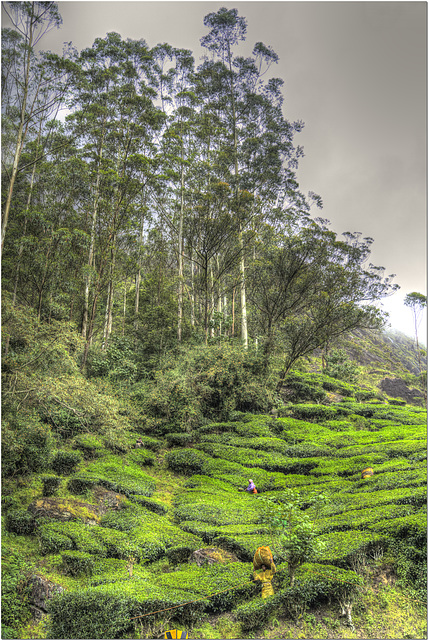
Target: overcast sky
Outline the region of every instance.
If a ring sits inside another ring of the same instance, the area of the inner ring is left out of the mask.
[[[332,2],[244,1],[240,2],[182,1],[108,1],[66,0],[57,3],[64,22],[61,29],[52,31],[43,39],[43,48],[60,51],[62,43],[71,41],[78,50],[92,45],[94,39],[114,30],[124,38],[144,39],[150,47],[164,41],[176,47],[191,49],[197,62],[202,54],[199,39],[208,32],[203,23],[204,16],[222,7],[237,8],[248,24],[245,54],[250,55],[254,44],[259,41],[272,46],[280,58],[273,75],[284,79],[284,113],[288,120],[303,120],[306,128],[295,137],[295,143],[304,146],[305,156],[300,162],[297,176],[302,192],[314,191],[323,197],[324,209],[315,213],[331,221],[331,229],[337,233],[358,231],[373,239],[371,262],[385,267],[385,275],[395,273],[401,291],[383,302],[382,308],[390,313],[391,327],[414,336],[412,312],[403,305],[405,294],[415,291],[426,294],[426,20],[427,6],[425,2]],[[426,313],[419,328],[421,340],[426,344],[426,317]]]

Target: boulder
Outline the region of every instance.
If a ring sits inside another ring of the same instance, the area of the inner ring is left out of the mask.
[[[196,563],[198,567],[206,564],[211,565],[215,563],[223,563],[235,562],[239,559],[233,554],[220,548],[202,548],[194,551],[189,558],[189,563]]]
[[[46,614],[47,606],[46,608],[47,601],[54,597],[55,595],[64,591],[63,587],[52,582],[38,575],[34,574],[29,578],[30,594],[30,605],[34,618],[40,619]]]
[[[391,397],[402,399],[409,403],[416,404],[420,404],[424,399],[424,395],[419,389],[409,388],[404,380],[400,378],[390,378],[386,377],[380,381],[379,385],[382,391]]]
[[[45,497],[36,499],[28,508],[28,511],[33,514],[36,519],[41,518],[47,518],[66,522],[79,520],[89,524],[98,524],[102,511],[98,506],[70,498]]]

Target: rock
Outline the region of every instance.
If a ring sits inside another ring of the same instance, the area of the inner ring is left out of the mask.
[[[400,378],[388,378],[388,377],[381,380],[379,385],[382,391],[391,397],[396,398],[400,398],[409,403],[417,404],[421,404],[424,398],[424,394],[417,389],[409,388],[404,380]]]
[[[218,548],[203,548],[194,551],[191,555],[189,559],[189,563],[195,562],[199,566],[206,564],[210,565],[216,563],[222,563],[235,562],[239,559],[233,554],[222,549]]]
[[[30,599],[31,597],[30,605],[32,609],[34,617],[39,618],[46,613],[46,603],[55,595],[64,591],[63,587],[49,581],[41,576],[35,574],[31,576],[29,581],[31,592]]]
[[[118,510],[124,508],[123,502],[125,498],[125,496],[112,491],[106,489],[100,486],[96,486],[93,491],[94,496],[98,502],[98,507],[102,513],[104,513],[109,510]]]
[[[35,500],[28,508],[28,511],[33,514],[36,518],[47,518],[67,522],[67,521],[80,520],[88,524],[98,524],[102,512],[98,506],[70,498],[44,497]]]

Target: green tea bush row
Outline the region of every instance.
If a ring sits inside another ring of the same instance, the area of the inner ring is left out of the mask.
[[[195,433],[181,432],[183,433],[170,433],[166,434],[166,438],[167,446],[170,447],[178,446],[181,447],[188,446],[197,441],[199,436]]]
[[[36,528],[36,521],[33,515],[25,509],[14,509],[7,512],[6,521],[6,531],[20,535],[32,535]]]
[[[281,438],[253,437],[255,438],[232,437],[227,440],[227,445],[239,448],[247,448],[264,452],[277,452],[289,457],[302,457],[329,456],[335,453],[330,447],[311,443],[303,443],[299,445],[290,445]],[[201,442],[213,442],[219,444],[226,444],[226,442],[212,440],[208,440],[214,436],[206,436]]]
[[[305,404],[303,405],[294,405],[290,408],[295,418],[309,421],[310,422],[321,422],[325,420],[331,420],[339,416],[348,416],[352,411],[344,405],[327,406],[315,404]]]
[[[154,583],[161,588],[174,589],[192,594],[197,594],[198,598],[210,596],[205,603],[205,611],[211,614],[218,614],[232,609],[244,597],[250,597],[257,592],[252,577],[252,565],[239,562],[225,564],[217,563],[202,567],[191,565],[182,570],[161,575]]]
[[[80,473],[67,484],[68,488],[71,492],[78,493],[83,493],[97,484],[113,491],[127,495],[144,495],[150,497],[155,489],[155,484],[152,478],[143,472],[139,466],[132,462],[125,464],[125,461],[115,456],[107,456],[89,464],[86,468],[86,471]]]
[[[127,460],[131,462],[140,466],[152,466],[156,461],[156,456],[153,452],[146,450],[142,448],[138,448],[131,451],[127,456]]]
[[[335,494],[334,499],[324,509],[325,516],[331,516],[360,509],[371,509],[376,512],[378,507],[390,504],[412,504],[416,507],[420,507],[425,503],[426,491],[426,486],[421,486],[417,487],[407,487],[387,490],[381,490],[365,493],[345,493]]]
[[[158,500],[150,498],[145,497],[140,495],[129,495],[128,498],[131,501],[142,506],[146,509],[160,515],[164,515],[168,512],[168,508],[164,504]]]
[[[427,515],[426,511],[420,510],[415,513],[410,515],[397,518],[393,520],[385,519],[378,519],[378,521],[371,524],[367,527],[373,532],[387,534],[393,539],[398,540],[403,539],[407,539],[412,536],[418,539],[419,546],[426,542],[427,519]]]
[[[55,473],[65,475],[69,475],[74,472],[77,466],[82,460],[82,455],[77,451],[71,451],[61,450],[57,451],[54,457],[51,462],[51,466]]]
[[[90,434],[78,434],[73,440],[72,444],[73,448],[78,449],[82,452],[85,459],[89,460],[97,458],[107,454],[107,451],[104,446],[102,440],[94,435]]]
[[[304,473],[309,471],[317,465],[318,461],[313,462],[313,459],[303,458],[296,459],[278,454],[273,454],[267,453],[258,449],[250,449],[242,447],[235,447],[224,445],[217,445],[213,443],[203,443],[196,446],[209,455],[231,462],[235,462],[243,465],[247,467],[258,467],[268,471],[275,471],[285,473]]]
[[[317,527],[320,533],[325,533],[337,531],[345,531],[353,529],[367,529],[369,524],[376,523],[379,519],[379,515],[377,511],[371,508],[362,509],[354,509],[350,511],[346,511],[339,515],[320,518],[317,522]],[[393,504],[391,505],[382,505],[382,519],[396,519],[394,518],[410,515],[415,511],[416,507],[411,505],[402,505]]]
[[[66,574],[74,577],[82,575],[92,575],[94,568],[94,563],[93,556],[85,552],[75,551],[70,551],[62,553],[62,564],[65,575]]]
[[[324,544],[324,548],[319,559],[321,564],[332,564],[346,569],[355,567],[365,563],[371,552],[374,547],[381,545],[387,546],[387,536],[381,532],[367,531],[351,530],[349,531],[337,532],[320,535],[318,538]]]
[[[58,489],[62,481],[61,477],[55,476],[45,476],[41,477],[43,488],[42,492],[44,497],[52,496]]]
[[[180,528],[202,538],[206,544],[210,544],[217,536],[240,535],[268,534],[268,530],[266,527],[260,524],[253,523],[237,524],[222,526],[216,525],[212,525],[202,522],[191,520],[193,521],[182,521],[180,524]]]

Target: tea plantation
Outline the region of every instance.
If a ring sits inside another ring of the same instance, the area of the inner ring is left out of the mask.
[[[370,596],[374,575],[386,575],[388,569],[404,593],[410,594],[417,606],[414,632],[398,621],[395,637],[422,637],[426,583],[426,412],[422,407],[390,404],[385,401],[354,402],[345,397],[341,402],[329,404],[288,404],[278,416],[235,413],[231,422],[205,423],[187,433],[155,437],[143,434],[143,448],[132,449],[136,434],[129,433],[128,450],[113,452],[93,437],[78,435],[55,454],[45,475],[24,478],[3,494],[3,575],[3,637],[76,638],[131,638],[162,637],[165,629],[183,628],[193,637],[290,637],[299,628],[300,637],[368,637],[361,606]],[[290,581],[286,554],[266,517],[267,498],[271,504],[286,504],[291,492],[315,529],[319,553],[299,564],[294,581]],[[274,596],[262,600],[260,584],[253,580],[252,559],[257,546],[270,545],[277,569],[273,580]],[[312,635],[322,612],[330,624],[329,635]],[[36,576],[45,586],[37,606],[29,595]],[[252,477],[259,492],[255,495],[241,490]],[[208,549],[206,563],[196,563],[194,551]],[[326,502],[318,514],[313,499],[322,494]],[[371,466],[374,475],[362,479],[361,470]]]

